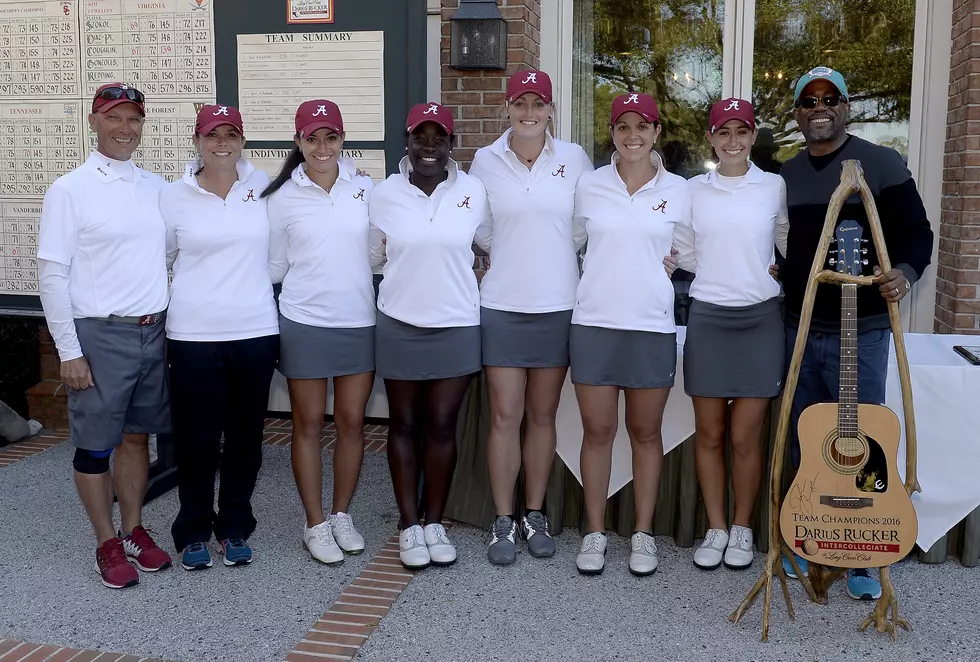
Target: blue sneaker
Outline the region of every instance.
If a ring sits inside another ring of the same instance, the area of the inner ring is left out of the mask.
[[[252,561],[252,551],[243,538],[231,538],[220,541],[222,552],[224,557],[223,562],[225,566],[232,566],[250,564]]]
[[[867,569],[853,569],[848,571],[847,576],[847,593],[852,599],[859,600],[876,600],[880,598],[882,594],[881,584],[876,578],[872,577]]]
[[[788,558],[784,555],[782,558],[783,569],[787,577],[796,580],[797,576]],[[794,554],[794,556],[804,576],[808,576],[808,561]]]
[[[207,546],[204,542],[190,543],[183,550],[181,560],[182,567],[189,571],[205,569],[213,566],[213,561]]]

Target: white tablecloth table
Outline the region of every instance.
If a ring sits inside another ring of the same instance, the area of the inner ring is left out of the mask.
[[[926,334],[904,334],[909,357],[918,444],[918,476],[923,492],[913,496],[919,527],[917,543],[922,550],[928,549],[980,505],[980,366],[971,365],[951,349],[953,345],[980,345],[980,337]],[[692,400],[684,393],[682,363],[685,327],[677,327],[678,356],[676,380],[668,401],[663,424],[664,452],[669,452],[694,434],[694,418]],[[568,377],[563,390],[557,418],[558,455],[581,484],[580,458],[582,424],[573,385]],[[625,398],[621,393],[619,427],[614,443],[609,495],[615,494],[632,480],[631,449],[625,427]],[[904,417],[897,367],[892,343],[886,390],[886,405],[896,413],[902,423],[902,438],[898,460],[899,469],[904,481],[905,469]]]
[[[922,492],[912,496],[919,527],[917,543],[921,549],[927,550],[975,509],[980,506],[980,366],[974,366],[951,349],[955,345],[980,345],[979,336],[932,334],[904,334],[910,370],[917,439],[917,473]],[[886,405],[895,412],[902,424],[902,436],[898,460],[899,473],[905,478],[905,433],[903,407],[898,370],[892,343],[886,387]]]

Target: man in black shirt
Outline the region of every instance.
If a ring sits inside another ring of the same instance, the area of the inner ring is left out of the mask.
[[[786,261],[779,269],[785,292],[787,359],[791,358],[796,339],[804,295],[830,199],[840,180],[842,162],[853,158],[860,161],[879,214],[888,254],[894,267],[882,276],[864,208],[858,195],[852,196],[843,207],[839,220],[856,220],[864,229],[863,237],[868,238],[865,270],[880,276],[879,287],[859,288],[857,298],[858,320],[858,398],[861,402],[883,404],[890,342],[890,326],[887,304],[903,299],[931,261],[933,234],[914,181],[901,156],[895,151],[846,133],[850,97],[842,74],[822,65],[802,75],[796,85],[793,115],[806,141],[806,149],[785,163],[780,171],[786,183],[789,224]],[[811,404],[838,400],[840,339],[841,289],[824,285],[817,290],[811,325],[792,407],[792,456],[798,466],[800,457],[797,427],[801,412]],[[877,599],[881,593],[880,583],[864,570],[849,571],[847,592],[854,599]],[[793,572],[786,559],[783,567]]]

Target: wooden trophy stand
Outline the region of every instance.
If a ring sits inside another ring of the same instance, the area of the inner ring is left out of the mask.
[[[782,539],[780,524],[782,478],[793,401],[811,320],[817,285],[823,283],[877,285],[879,277],[856,277],[824,269],[824,263],[842,207],[854,193],[860,194],[868,219],[882,274],[889,272],[891,267],[876,207],[859,161],[847,160],[842,163],[841,181],[831,199],[805,293],[797,336],[782,398],[770,475],[769,494],[770,502],[769,545],[764,572],[738,607],[728,618],[737,623],[764,587],[765,591],[762,624],[762,642],[768,639],[769,619],[774,577],[778,576],[791,620],[795,615],[780,555],[786,555],[811,600],[826,605],[828,589],[845,571],[810,563],[808,578],[802,574],[792,552]],[[916,475],[916,436],[908,362],[897,302],[889,302],[888,307],[902,391],[906,440],[906,476],[904,485],[908,494],[921,491]],[[897,625],[909,631],[911,623],[897,612],[899,605],[890,577],[890,567],[880,567],[882,593],[872,612],[860,627],[862,631],[873,623],[879,632],[889,632],[895,639]]]

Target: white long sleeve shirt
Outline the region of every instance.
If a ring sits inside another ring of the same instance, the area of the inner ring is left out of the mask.
[[[472,248],[474,241],[486,250],[490,245],[489,209],[485,187],[480,180],[461,171],[453,160],[449,161],[447,179],[439,184],[430,197],[409,182],[409,162],[406,156],[400,163],[400,170],[375,187],[369,205],[371,232],[370,242],[373,263],[381,263],[384,239],[387,257],[379,292],[378,309],[387,316],[417,327],[432,328],[475,326],[480,324],[480,295],[473,267],[475,258]]]
[[[141,169],[130,161],[120,162],[94,152],[83,165],[56,180],[47,191],[42,210],[38,243],[40,295],[48,326],[63,362],[83,356],[73,321],[80,318],[132,317],[163,312],[168,304],[165,228],[159,209],[159,196],[166,183],[161,177]]]
[[[778,246],[781,253],[785,254],[788,225],[785,183],[779,175],[765,172],[752,164],[744,176],[735,178],[723,177],[715,170],[695,177],[688,182],[691,191],[692,211],[690,222],[679,224],[675,231],[674,244],[678,251],[678,267],[696,274],[690,288],[690,295],[697,300],[717,305],[734,307],[752,305],[778,296],[781,286],[769,275],[769,266],[775,262],[774,247]]]
[[[224,200],[200,187],[195,174],[195,164],[188,164],[183,178],[166,186],[160,197],[160,206],[166,226],[168,259],[174,260],[170,307],[167,318],[167,334],[170,339],[185,341],[232,341],[278,334],[278,319],[269,272],[270,227],[266,199],[259,198],[270,178],[243,159],[238,164],[238,179]]]
[[[528,313],[543,313],[573,309],[579,277],[578,261],[573,241],[574,188],[582,174],[594,169],[584,150],[576,144],[554,139],[546,134],[544,150],[529,170],[508,146],[513,129],[509,129],[491,145],[478,150],[468,172],[482,181],[488,192],[492,227],[491,266],[481,281],[481,305],[489,309]]]
[[[658,154],[652,151],[651,160],[657,167],[657,175],[631,196],[617,170],[618,154],[614,154],[611,164],[581,176],[575,193],[575,244],[577,248],[588,242],[572,320],[573,324],[614,329],[671,333],[675,331],[673,308],[674,289],[663,267],[663,258],[669,254],[676,225],[690,222],[691,202],[687,181],[665,170]]]
[[[374,184],[368,176],[357,176],[354,160],[343,158],[339,161],[339,176],[328,193],[308,177],[302,164],[293,171],[291,179],[269,197],[268,208],[272,228],[270,258],[270,269],[273,274],[285,273],[279,299],[280,311],[287,319],[306,325],[331,328],[359,328],[375,325],[376,312],[369,244],[369,203]]]

